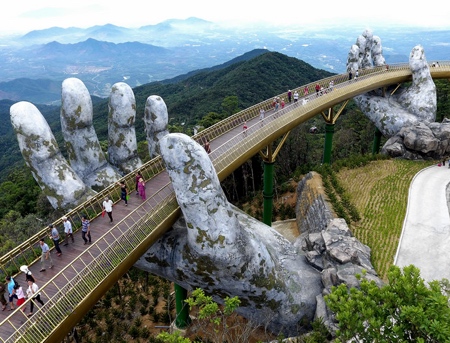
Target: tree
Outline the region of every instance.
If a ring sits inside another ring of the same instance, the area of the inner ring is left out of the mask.
[[[239,110],[239,101],[237,96],[228,96],[226,97],[225,97],[221,105],[223,109],[226,114],[226,116],[230,116],[238,112]]]
[[[202,289],[196,288],[185,302],[189,305],[191,311],[196,311],[196,320],[191,324],[190,331],[195,333],[199,332],[203,333],[201,339],[210,342],[222,342],[247,343],[251,335],[258,327],[251,322],[247,322],[238,316],[235,311],[240,306],[240,301],[238,297],[225,297],[223,306],[213,301],[212,297],[206,295]],[[167,343],[187,343],[192,341],[187,338],[182,338],[178,332],[170,333],[165,332],[158,335],[157,338],[162,340]]]
[[[331,310],[335,313],[339,328],[336,336],[343,341],[352,340],[359,342],[448,342],[450,335],[450,315],[449,300],[442,282],[432,281],[427,286],[421,277],[419,269],[412,265],[403,268],[403,270],[396,266],[391,266],[388,275],[389,283],[380,288],[372,281],[368,281],[363,276],[360,289],[355,288],[347,289],[345,283],[333,288],[331,294],[325,297],[325,301]]]

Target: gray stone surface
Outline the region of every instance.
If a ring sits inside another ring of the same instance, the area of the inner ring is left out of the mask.
[[[168,119],[168,114],[167,107],[161,96],[153,95],[148,97],[146,102],[145,109],[144,117],[145,127],[147,135],[147,140],[149,152],[150,157],[153,158],[160,154],[159,147],[159,142],[165,135],[169,133],[167,129]]]
[[[431,77],[430,72],[423,47],[417,46],[412,49],[410,56],[409,64],[413,77],[410,87],[402,87],[393,94],[387,93],[383,94],[379,91],[375,91],[354,97],[355,102],[358,106],[371,120],[385,136],[390,137],[396,134],[404,127],[410,126],[422,122],[434,122],[436,116],[437,102],[435,85]]]
[[[127,174],[142,166],[142,162],[138,156],[137,151],[137,145],[135,129],[136,111],[136,104],[134,94],[130,86],[122,81],[113,85],[112,87],[108,105],[109,110],[108,125],[108,159],[110,163],[118,168],[122,174]]]
[[[25,162],[30,169],[33,176],[40,186],[54,208],[60,207],[65,208],[86,200],[95,194],[83,181],[71,167],[67,163],[63,156],[47,122],[38,109],[32,104],[28,102],[22,101],[11,106],[10,111],[11,122],[17,137],[20,149],[24,158]]]
[[[316,297],[322,290],[320,273],[307,263],[303,252],[297,248],[275,230],[256,220],[228,203],[209,157],[202,146],[184,134],[168,134],[161,141],[161,154],[166,164],[184,219],[149,249],[136,265],[140,268],[164,277],[190,290],[200,287],[213,296],[215,300],[222,301],[225,296],[239,296],[242,306],[238,309],[238,313],[258,323],[266,323],[275,332],[281,330],[288,335],[297,333],[297,322],[303,317],[313,319],[316,306]]]
[[[412,264],[420,269],[421,277],[428,282],[445,278],[450,280],[450,261],[449,257],[450,239],[450,217],[449,212],[450,186],[450,170],[447,165],[439,167],[435,165],[424,169],[417,174],[412,181],[408,196],[408,204],[402,231],[395,259],[394,264],[402,268]]]
[[[63,81],[62,88],[61,123],[62,131],[65,142],[70,165],[73,169],[88,186],[98,190],[102,189],[117,181],[121,176],[117,169],[108,164],[108,162],[100,146],[93,124],[93,114],[92,101],[89,93],[82,81],[76,78],[69,78]]]
[[[450,121],[446,117],[442,123],[436,123],[420,122],[416,124],[402,128],[399,133],[387,140],[382,149],[382,153],[388,154],[393,157],[397,157],[418,160],[443,159],[450,157]]]
[[[108,124],[109,138],[108,157],[103,153],[93,126],[93,110],[91,98],[84,84],[77,78],[67,78],[62,85],[61,125],[68,156],[68,162],[62,155],[49,126],[37,108],[29,102],[20,102],[13,105],[10,110],[11,122],[16,134],[22,154],[34,177],[54,208],[70,209],[83,202],[99,190],[111,185],[125,174],[143,165],[137,155],[137,146],[134,126],[136,113],[135,99],[131,88],[123,82],[113,85],[109,101],[109,113]],[[151,110],[147,111],[154,119],[146,121],[147,135],[155,135],[154,144],[166,133],[168,115],[164,101],[158,96],[151,96]]]
[[[323,187],[318,188],[315,179],[320,178],[316,172],[309,172],[303,179],[299,181],[297,188],[297,194],[302,194],[302,197],[298,199],[295,208],[297,225],[300,232],[321,232],[333,218],[333,214],[325,200],[324,196]]]

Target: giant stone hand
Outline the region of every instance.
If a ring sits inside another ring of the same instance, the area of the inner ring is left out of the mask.
[[[385,136],[390,137],[395,135],[404,127],[412,126],[421,122],[425,122],[430,123],[435,121],[437,104],[436,95],[436,88],[430,74],[430,70],[426,59],[424,50],[422,46],[418,45],[412,49],[409,60],[409,64],[412,74],[412,83],[409,87],[401,88],[392,95],[388,94],[384,94],[378,90],[354,97],[354,101],[362,111],[377,127]],[[357,40],[355,45],[352,46],[348,54],[347,67],[347,71],[354,71],[377,66],[385,65],[385,60],[382,54],[382,49],[380,37],[374,36],[371,31],[366,30]]]
[[[136,105],[133,91],[126,83],[120,82],[113,85],[109,101],[109,109],[108,128],[109,138],[108,159],[101,149],[93,124],[93,110],[91,98],[85,85],[77,78],[67,78],[62,85],[61,125],[68,156],[68,163],[63,157],[48,124],[40,112],[33,104],[24,101],[14,104],[10,110],[11,122],[17,136],[22,154],[34,177],[54,208],[70,208],[85,201],[99,190],[112,184],[126,174],[141,166],[142,162],[137,155],[137,146],[134,126],[136,114]],[[146,105],[145,125],[148,134],[153,135],[154,130],[160,132],[159,137],[167,133],[164,123],[168,122],[167,107],[160,96],[149,96]],[[152,142],[152,147],[149,143],[150,156],[154,157],[160,150],[154,148],[155,138],[147,136],[147,141]],[[156,130],[150,129],[156,125]]]
[[[316,296],[321,293],[321,274],[307,263],[304,255],[295,246],[273,229],[245,214],[227,201],[210,158],[202,146],[184,134],[173,133],[165,136],[160,142],[161,155],[165,163],[184,218],[151,247],[135,265],[140,268],[164,277],[189,290],[200,287],[219,301],[227,296],[238,296],[242,303],[238,312],[258,324],[268,324],[271,330],[288,334],[296,333],[299,321],[303,318],[313,319],[316,306]]]

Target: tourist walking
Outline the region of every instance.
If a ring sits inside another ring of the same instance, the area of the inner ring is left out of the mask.
[[[53,261],[51,256],[49,247],[45,242],[43,238],[41,240],[40,238],[39,244],[42,252],[41,257],[41,268],[40,272],[44,272],[46,269],[46,261],[50,261],[50,265],[49,269],[53,268]]]
[[[7,302],[5,298],[5,294],[7,289],[6,283],[5,285],[3,282],[0,282],[0,301],[2,305],[2,311],[5,311],[7,306]]]
[[[82,239],[84,240],[84,244],[85,246],[88,242],[91,243],[90,224],[89,220],[88,220],[86,215],[83,215],[82,218],[82,229],[81,227],[82,235]]]
[[[260,110],[260,114],[259,118],[261,121],[264,120],[265,116],[265,111],[262,107]]]
[[[103,211],[106,211],[106,213],[110,219],[110,223],[114,222],[113,221],[112,212],[113,203],[112,200],[107,197],[106,197],[103,203]]]
[[[348,80],[352,80],[353,77],[352,70],[350,70],[348,76],[349,74],[348,79]]]
[[[143,179],[144,178],[140,178],[139,180],[138,187],[139,194],[142,200],[146,200],[146,194],[145,183]]]
[[[71,223],[65,215],[62,219],[63,219],[64,230],[65,234],[65,238],[66,242],[65,242],[64,246],[67,246],[69,242],[69,238],[71,238],[72,243],[74,243],[74,239],[72,225]]]
[[[299,98],[299,95],[297,91],[294,91],[294,96],[293,94],[294,99],[294,102],[297,102]]]
[[[17,301],[16,306],[19,308],[25,301],[25,294],[22,287],[18,284],[17,284],[14,286],[14,290],[17,297]],[[22,311],[25,311],[25,307],[24,308],[23,306]]]
[[[209,140],[206,140],[205,144],[204,142],[204,148],[205,150],[208,154],[211,153],[211,149]]]
[[[60,238],[58,230],[54,226],[53,224],[49,224],[49,227],[51,231],[50,236],[50,240],[51,238],[53,242],[55,247],[56,253],[57,251],[57,256],[61,256],[62,252],[59,245],[59,240]]]
[[[14,280],[14,278],[8,275],[5,279],[7,283],[8,296],[8,300],[10,305],[10,311],[14,310],[14,306],[13,301],[14,299],[18,299],[17,294],[16,296],[14,288],[16,284],[16,283]]]
[[[308,86],[305,86],[304,89],[304,96],[308,95],[309,93],[309,91]]]
[[[331,80],[329,83],[329,87],[330,93],[333,89],[334,85],[334,80]]]
[[[287,93],[288,97],[288,102],[291,103],[292,99],[292,94],[291,90],[288,90],[288,95]]]
[[[279,97],[276,98],[275,107],[275,111],[277,111],[279,107],[280,103],[280,101]]]
[[[25,281],[32,280],[34,283],[35,281],[35,280],[33,276],[31,271],[27,268],[29,267],[25,265],[22,265],[20,268],[20,269],[25,275]]]
[[[121,198],[124,202],[126,207],[128,204],[128,191],[127,186],[125,182],[126,181],[119,181],[119,183],[121,190]]]
[[[144,177],[142,176],[141,172],[137,172],[135,177],[136,195],[139,195],[139,187],[138,189],[139,181],[140,179]]]
[[[317,83],[315,87],[316,94],[318,97],[321,89],[321,88],[319,84]]]
[[[30,280],[28,282],[27,297],[31,298],[30,305],[30,311],[28,315],[29,317],[33,315],[34,306],[36,301],[37,302],[44,306],[44,302],[41,299],[38,285],[34,282]]]

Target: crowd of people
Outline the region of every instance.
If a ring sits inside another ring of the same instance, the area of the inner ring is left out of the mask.
[[[34,307],[38,302],[41,306],[45,304],[41,298],[38,285],[30,270],[29,272],[27,265],[20,267],[25,275],[26,288],[23,288],[17,280],[13,277],[8,275],[5,279],[5,283],[0,282],[0,301],[2,304],[2,311],[6,311],[9,303],[9,311],[15,310],[15,307],[20,308],[24,312],[26,312],[26,307],[24,304],[27,298],[32,299],[29,303],[30,309],[27,315],[30,318],[34,312]],[[5,295],[8,297],[6,301]],[[14,299],[17,302],[14,304]]]
[[[29,311],[26,315],[30,317],[34,314],[34,309],[37,304],[44,305],[38,284],[27,265],[20,268],[25,276],[26,287],[22,287],[15,276],[7,275],[4,282],[0,282],[0,300],[2,307],[2,311],[11,311],[19,308],[26,313],[26,306],[24,304],[27,298],[32,300],[29,303]],[[39,247],[41,252],[40,263],[41,269],[38,271],[43,272],[54,267],[54,261],[52,257],[52,251],[46,241],[46,237],[39,240]],[[48,238],[53,242],[54,248],[54,253],[60,258],[63,254],[60,244],[62,242],[60,233],[55,225],[48,224],[49,233]],[[70,242],[75,245],[75,240],[71,221],[67,216],[63,216],[64,246],[68,246]],[[91,228],[91,224],[86,214],[81,217],[81,235],[85,245],[92,243]],[[144,202],[146,199],[146,185],[141,172],[137,172],[135,177],[136,187],[136,193]],[[104,213],[106,213],[112,224],[113,221],[113,202],[109,197],[105,197],[102,205]],[[121,192],[121,199],[127,207],[128,206],[129,196],[129,191],[124,181],[118,182]]]

